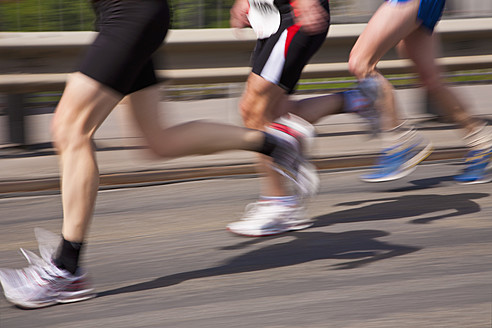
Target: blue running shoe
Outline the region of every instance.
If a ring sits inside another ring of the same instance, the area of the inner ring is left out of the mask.
[[[371,173],[360,176],[361,180],[365,182],[384,182],[396,180],[406,176],[415,170],[416,165],[418,164],[428,157],[432,151],[433,147],[431,143],[417,134],[414,130],[410,130],[407,134],[404,141],[383,150],[382,155],[379,157],[378,162]]]
[[[486,183],[492,181],[492,177],[488,169],[491,162],[492,153],[492,149],[487,150],[473,150],[469,151],[465,157],[465,164],[466,166],[462,173],[455,177],[455,181],[461,184],[473,184]]]

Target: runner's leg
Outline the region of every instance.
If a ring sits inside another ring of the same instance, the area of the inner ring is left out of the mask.
[[[380,92],[382,93],[378,107],[382,113],[382,120],[381,125],[384,130],[388,130],[401,125],[396,108],[392,85],[376,70],[376,66],[380,59],[385,54],[401,40],[415,30],[419,28],[420,25],[416,19],[419,5],[419,0],[412,0],[408,2],[396,5],[391,5],[385,2],[379,8],[370,20],[368,24],[358,39],[351,51],[349,59],[349,70],[360,80],[370,77],[375,77],[381,86]]]
[[[97,129],[123,96],[81,73],[74,73],[70,77],[62,97],[55,112],[52,128],[54,143],[58,152],[61,171],[61,184],[64,218],[62,234],[68,240],[75,242],[82,242],[92,215],[99,182],[99,174],[95,156],[94,147],[92,138]]]
[[[157,85],[134,92],[127,97],[127,103],[131,112],[151,149],[159,156],[165,158],[172,158],[190,155],[209,154],[221,151],[242,149],[243,150],[257,151],[262,147],[265,138],[263,132],[226,124],[200,121],[193,121],[169,127],[163,127],[164,121],[159,115],[159,93]]]
[[[412,172],[415,166],[429,155],[432,148],[431,144],[411,127],[406,127],[399,119],[394,96],[393,86],[376,70],[376,66],[383,55],[402,40],[420,27],[421,23],[417,18],[420,4],[420,0],[409,0],[411,1],[392,4],[386,2],[382,4],[370,20],[351,51],[349,61],[349,69],[363,84],[369,82],[373,85],[379,86],[374,93],[377,98],[376,107],[381,111],[381,120],[383,151],[373,172],[362,176],[362,180],[368,182],[379,182],[388,181],[400,178]]]
[[[408,56],[415,64],[417,71],[422,82],[427,89],[429,95],[439,103],[441,109],[457,123],[469,133],[470,133],[480,125],[478,120],[473,119],[462,102],[452,90],[443,83],[441,76],[441,72],[435,60],[436,56],[437,38],[424,29],[417,29],[405,38],[399,46],[402,52]]]

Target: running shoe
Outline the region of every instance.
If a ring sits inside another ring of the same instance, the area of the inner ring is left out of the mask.
[[[316,168],[306,159],[305,154],[311,145],[315,134],[314,128],[311,124],[299,117],[289,114],[279,119],[267,127],[267,132],[277,137],[278,145],[272,153],[271,156],[273,160],[273,168],[278,172],[293,182],[301,198],[314,196],[319,188],[319,179]]]
[[[401,138],[403,140],[394,145],[383,150],[382,155],[379,157],[378,162],[371,173],[361,176],[361,180],[365,182],[384,182],[391,181],[402,178],[414,171],[417,164],[418,164],[428,157],[432,151],[433,147],[431,143],[418,134],[415,130],[411,129]]]
[[[373,136],[377,135],[380,131],[380,116],[377,110],[374,105],[374,101],[369,98],[362,93],[360,89],[354,89],[354,90],[343,91],[344,103],[344,111],[348,113],[354,113],[358,115],[366,122],[369,127],[369,130]]]
[[[360,90],[364,96],[369,98],[373,103],[377,101],[380,97],[382,93],[382,87],[380,82],[377,77],[367,77],[358,82],[358,90]]]
[[[293,206],[283,204],[277,201],[260,201],[249,204],[246,208],[244,217],[239,221],[231,223],[226,228],[235,234],[252,237],[269,236],[291,231],[305,229],[311,226],[313,223],[311,219],[307,217],[304,207],[299,205]]]
[[[52,259],[56,250],[58,244],[44,243],[47,241],[55,241],[59,237],[45,230],[40,229],[36,229],[36,236],[38,240],[41,257],[30,251],[21,248],[22,253],[29,263],[28,268],[18,269],[0,269],[0,282],[3,288],[6,299],[17,306],[23,308],[31,309],[44,307],[60,303],[67,303],[85,300],[94,297],[93,289],[88,286],[87,274],[80,269],[74,274],[55,266]]]
[[[465,167],[461,174],[460,174],[455,177],[455,181],[462,184],[473,184],[486,183],[492,181],[492,177],[488,169],[491,163],[492,153],[492,148],[487,150],[472,150],[467,153],[465,157]]]

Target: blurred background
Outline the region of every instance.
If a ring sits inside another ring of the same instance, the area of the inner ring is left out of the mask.
[[[2,0],[0,8],[0,31],[85,31],[92,30],[93,22],[93,14],[90,7],[90,2],[86,0]],[[221,28],[229,27],[229,11],[234,1],[230,0],[171,0],[170,3],[173,9],[172,29]],[[330,0],[333,23],[357,23],[366,22],[377,7],[381,4],[382,0]],[[486,0],[448,0],[444,18],[492,17],[492,1]]]

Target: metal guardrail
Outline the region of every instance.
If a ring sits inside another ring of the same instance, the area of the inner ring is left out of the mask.
[[[0,33],[0,93],[6,94],[8,100],[7,113],[9,117],[10,137],[12,143],[25,144],[23,94],[44,91],[59,91],[63,89],[67,75],[75,68],[81,55],[96,35],[95,32],[36,32],[32,33]],[[168,83],[177,85],[244,82],[249,72],[250,55],[256,40],[251,30],[215,29],[211,30],[171,30],[165,44],[156,54],[155,59],[159,78]],[[437,30],[443,44],[440,64],[452,71],[473,69],[492,68],[492,18],[444,20],[438,25]],[[366,24],[344,24],[332,26],[324,44],[304,70],[302,78],[326,78],[350,76],[347,63],[350,50]],[[396,52],[389,52],[377,67],[385,74],[408,73],[412,71],[411,62],[397,58]]]

